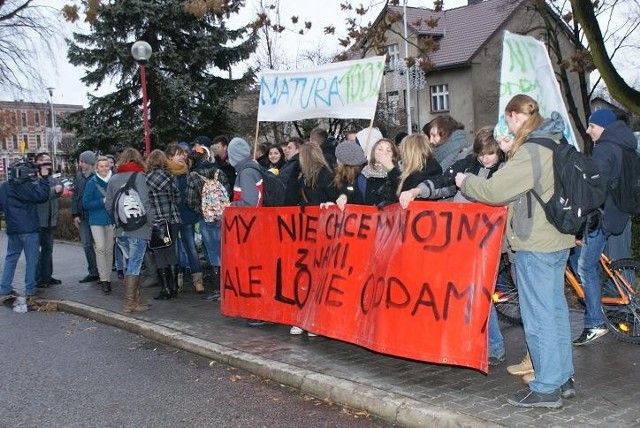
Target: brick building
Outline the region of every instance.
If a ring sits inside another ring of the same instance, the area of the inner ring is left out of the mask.
[[[53,113],[55,117],[54,128],[52,128],[51,113],[51,103],[41,103],[21,101],[0,101],[0,111],[8,111],[13,113],[13,120],[16,125],[16,130],[14,134],[5,138],[0,138],[0,178],[4,179],[7,168],[10,164],[20,159],[23,155],[21,149],[24,141],[25,156],[31,159],[37,152],[46,151],[52,155],[56,154],[55,159],[56,171],[62,171],[67,164],[59,145],[63,138],[69,137],[73,134],[61,132],[59,124],[66,115],[83,109],[82,105],[62,104],[53,104]]]

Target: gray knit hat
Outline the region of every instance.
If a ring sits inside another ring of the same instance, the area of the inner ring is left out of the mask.
[[[359,166],[367,162],[364,153],[361,147],[357,143],[346,141],[341,143],[336,147],[335,152],[336,157],[338,161],[345,165],[355,166]]]
[[[227,149],[228,153],[229,163],[234,166],[243,160],[250,156],[250,147],[247,142],[243,139],[238,137],[234,137],[230,142]]]
[[[95,165],[96,163],[96,156],[94,152],[90,151],[85,151],[80,154],[79,159],[80,162],[83,162],[90,165]]]

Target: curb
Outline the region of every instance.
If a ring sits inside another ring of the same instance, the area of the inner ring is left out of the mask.
[[[307,370],[194,337],[176,330],[132,317],[84,304],[70,301],[48,300],[47,302],[60,311],[81,316],[137,334],[163,344],[230,365],[257,375],[297,389],[301,392],[348,406],[355,409],[360,409],[392,423],[408,427],[436,426],[441,427],[500,427],[500,425],[415,400],[408,397],[351,381]]]

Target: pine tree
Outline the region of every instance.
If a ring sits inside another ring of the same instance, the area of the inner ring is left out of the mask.
[[[233,116],[230,105],[237,93],[254,80],[251,70],[238,79],[229,78],[232,65],[248,58],[256,48],[257,36],[245,28],[231,29],[225,27],[229,14],[216,14],[211,10],[199,17],[185,10],[183,0],[114,0],[102,2],[99,15],[93,20],[88,34],[73,33],[73,41],[69,41],[68,58],[73,65],[86,67],[88,71],[82,79],[84,83],[97,89],[107,81],[115,85],[115,91],[102,97],[89,97],[89,107],[83,112],[71,115],[65,126],[75,129],[79,138],[80,150],[89,148],[106,152],[117,150],[125,146],[144,147],[142,125],[142,98],[138,66],[130,52],[132,44],[139,39],[151,44],[153,53],[146,67],[147,87],[152,148],[162,148],[170,141],[187,140],[201,134],[212,136],[233,131]],[[231,0],[237,6],[230,9],[237,12],[243,1]]]

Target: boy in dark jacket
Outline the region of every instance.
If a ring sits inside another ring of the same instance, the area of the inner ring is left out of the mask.
[[[15,294],[21,297],[28,297],[36,294],[36,271],[38,262],[40,225],[37,205],[48,200],[50,189],[48,180],[49,168],[43,166],[34,174],[32,168],[25,163],[13,167],[13,177],[7,182],[0,185],[0,210],[4,212],[6,221],[6,230],[8,241],[4,269],[0,283],[0,300],[4,301],[10,295],[16,267],[20,254],[24,251],[26,264],[24,289],[14,289]]]

